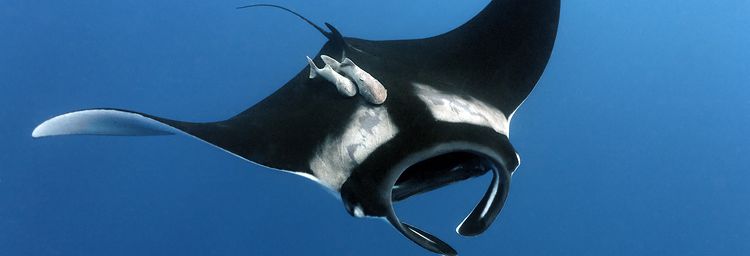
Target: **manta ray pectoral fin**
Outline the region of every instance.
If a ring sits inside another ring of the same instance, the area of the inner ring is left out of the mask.
[[[237,151],[229,148],[219,140],[209,135],[218,131],[208,123],[193,123],[176,121],[136,112],[125,110],[100,108],[75,111],[50,118],[39,125],[33,130],[32,137],[37,138],[56,136],[73,135],[131,136],[186,135],[211,145],[240,158],[256,163],[257,159],[253,159],[246,156],[239,155]],[[305,173],[296,173],[301,175]]]
[[[32,137],[38,138],[43,137],[66,135],[104,135],[127,136],[143,136],[170,135],[182,132],[181,131],[162,122],[138,113],[120,110],[110,109],[92,109],[68,113],[54,117],[37,126],[32,133]]]

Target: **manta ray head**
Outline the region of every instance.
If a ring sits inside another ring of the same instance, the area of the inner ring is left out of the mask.
[[[510,144],[504,144],[500,151],[486,145],[464,142],[452,142],[439,144],[412,152],[400,152],[404,155],[399,158],[387,149],[372,154],[371,158],[356,168],[340,189],[341,198],[348,212],[354,216],[384,218],[405,236],[426,249],[440,254],[449,255],[456,254],[455,250],[435,236],[399,220],[393,205],[412,196],[424,193],[458,182],[491,172],[492,177],[489,187],[477,205],[456,229],[457,233],[466,236],[479,235],[487,229],[501,210],[509,190],[511,173],[518,165],[518,159]],[[373,169],[386,171],[380,172]]]

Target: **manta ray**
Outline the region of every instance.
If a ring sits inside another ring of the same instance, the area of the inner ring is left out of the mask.
[[[34,138],[64,135],[96,135],[141,136],[183,134],[204,141],[240,158],[269,168],[306,177],[320,184],[339,196],[349,214],[356,217],[371,217],[385,219],[407,238],[431,252],[446,255],[457,255],[456,250],[430,233],[400,221],[394,211],[393,204],[413,196],[488,173],[493,174],[489,187],[476,206],[455,230],[463,236],[475,236],[486,231],[501,210],[508,194],[511,176],[520,164],[519,156],[509,140],[509,124],[515,112],[528,96],[541,76],[549,60],[556,36],[560,9],[560,0],[492,0],[484,9],[466,23],[446,33],[422,39],[376,41],[343,36],[333,25],[325,23],[326,30],[301,15],[283,7],[264,4],[245,7],[272,6],[289,11],[303,19],[329,39],[306,67],[271,95],[227,120],[203,123],[179,121],[128,110],[100,108],[72,112],[54,117],[42,123],[33,130]]]

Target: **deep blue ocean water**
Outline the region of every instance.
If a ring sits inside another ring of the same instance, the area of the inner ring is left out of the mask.
[[[381,220],[350,218],[339,201],[312,181],[255,166],[190,138],[178,136],[135,138],[113,137],[64,137],[32,140],[31,131],[40,122],[67,111],[93,107],[113,107],[137,110],[170,118],[194,121],[220,120],[236,114],[274,91],[305,66],[304,55],[315,55],[326,39],[294,17],[274,9],[234,10],[245,1],[98,1],[2,0],[0,8],[0,255],[428,255]],[[511,140],[523,159],[504,210],[490,230],[477,238],[461,238],[453,230],[486,189],[486,176],[408,200],[396,209],[404,218],[446,240],[464,255],[750,255],[750,49],[750,1],[634,0],[628,1],[563,1],[558,41],[548,67],[537,87],[513,119]],[[481,10],[488,0],[454,1],[413,0],[409,1],[277,1],[270,2],[293,8],[318,23],[331,22],[346,35],[370,39],[399,39],[431,36],[456,27]]]

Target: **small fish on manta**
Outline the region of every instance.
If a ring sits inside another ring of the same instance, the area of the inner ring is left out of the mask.
[[[312,79],[316,78],[319,75],[324,78],[329,82],[335,85],[339,92],[341,94],[348,97],[352,97],[356,95],[357,90],[353,82],[348,78],[340,74],[327,64],[322,68],[318,68],[316,64],[308,56],[307,59],[310,66],[310,73],[309,78]]]
[[[510,122],[515,112],[528,96],[540,78],[550,58],[556,37],[560,10],[560,0],[492,0],[476,16],[453,30],[429,38],[376,41],[344,36],[332,25],[325,23],[327,30],[285,7],[268,4],[259,4],[240,7],[271,7],[283,9],[303,19],[329,39],[314,58],[308,58],[309,70],[303,69],[273,94],[227,120],[203,123],[179,121],[128,110],[98,108],[72,112],[53,117],[37,126],[32,133],[34,138],[64,135],[118,135],[141,136],[182,134],[201,140],[243,159],[273,169],[309,178],[338,195],[349,214],[356,217],[384,218],[404,236],[429,251],[444,255],[457,255],[457,251],[436,236],[399,220],[394,210],[393,203],[461,181],[491,173],[493,177],[485,194],[456,230],[462,236],[476,236],[487,230],[499,214],[508,195],[512,175],[521,162],[510,140]]]
[[[327,66],[331,66],[336,72],[341,72],[351,79],[355,82],[359,91],[366,100],[372,104],[379,105],[386,101],[387,95],[387,91],[381,82],[379,81],[366,71],[357,66],[351,59],[347,58],[340,62],[326,55],[321,55],[321,58]]]

